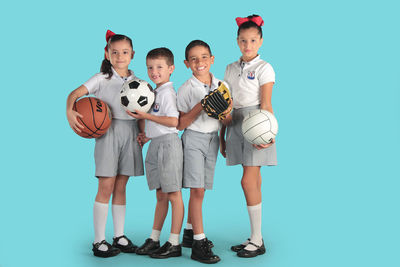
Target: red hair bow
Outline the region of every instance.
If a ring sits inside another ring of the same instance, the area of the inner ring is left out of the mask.
[[[257,17],[247,18],[249,17],[244,18],[238,17],[236,19],[237,24],[240,28],[240,25],[244,23],[244,22],[251,21],[253,22],[260,27],[264,25],[264,22],[262,18],[260,17],[262,16],[255,16]]]
[[[109,30],[107,30],[106,36],[106,40],[107,44],[109,40],[113,35],[114,37],[115,33]],[[107,49],[108,43],[105,47],[105,52],[107,52]]]

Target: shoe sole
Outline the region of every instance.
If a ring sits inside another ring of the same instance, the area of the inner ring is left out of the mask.
[[[141,252],[137,250],[136,249],[136,254],[139,255],[149,255],[156,251],[156,250],[160,247],[156,248],[153,250],[151,250],[147,252]]]
[[[265,254],[266,251],[264,250],[265,251],[258,252],[254,254],[237,254],[238,257],[245,258],[250,258]]]
[[[160,259],[164,259],[172,257],[178,257],[182,256],[182,253],[180,252],[175,252],[177,253],[173,253],[166,255],[158,255],[150,254],[149,256],[152,258]]]
[[[211,260],[205,260],[194,257],[196,256],[191,255],[191,259],[198,261],[202,263],[208,264],[212,264],[216,263],[220,261],[220,258],[218,258],[214,260],[210,261]]]
[[[119,251],[117,251],[110,254],[106,254],[97,252],[94,252],[94,256],[104,258],[112,257],[117,255],[121,252]]]

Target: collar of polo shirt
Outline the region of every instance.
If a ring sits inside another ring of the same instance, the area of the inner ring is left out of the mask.
[[[239,66],[240,65],[250,65],[255,63],[259,61],[260,59],[260,55],[257,55],[254,59],[248,62],[243,61],[241,57],[238,61]]]
[[[134,72],[132,70],[128,70],[130,74],[128,77],[122,77],[117,73],[113,67],[111,67],[113,74],[114,75],[110,78],[116,77],[117,78],[123,79],[121,80],[127,81],[129,77],[133,77],[134,76]]]
[[[192,84],[194,87],[196,86],[209,87],[207,86],[209,85],[205,84],[199,80],[193,75],[192,76],[192,81],[191,79]],[[209,89],[210,90],[212,90],[218,87],[218,81],[214,76],[212,73],[210,73],[211,77],[211,85]]]

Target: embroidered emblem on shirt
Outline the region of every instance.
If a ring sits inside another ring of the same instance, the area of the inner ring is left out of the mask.
[[[247,75],[247,78],[251,80],[254,80],[255,78],[255,71],[249,71]]]
[[[160,108],[160,107],[159,103],[154,103],[153,111],[156,112],[158,112]]]

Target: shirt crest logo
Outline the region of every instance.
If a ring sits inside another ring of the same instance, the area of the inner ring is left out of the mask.
[[[160,108],[160,107],[159,103],[155,103],[153,107],[153,111],[156,112],[158,112]]]
[[[254,80],[255,78],[255,71],[249,71],[247,75],[247,78],[250,80]]]

